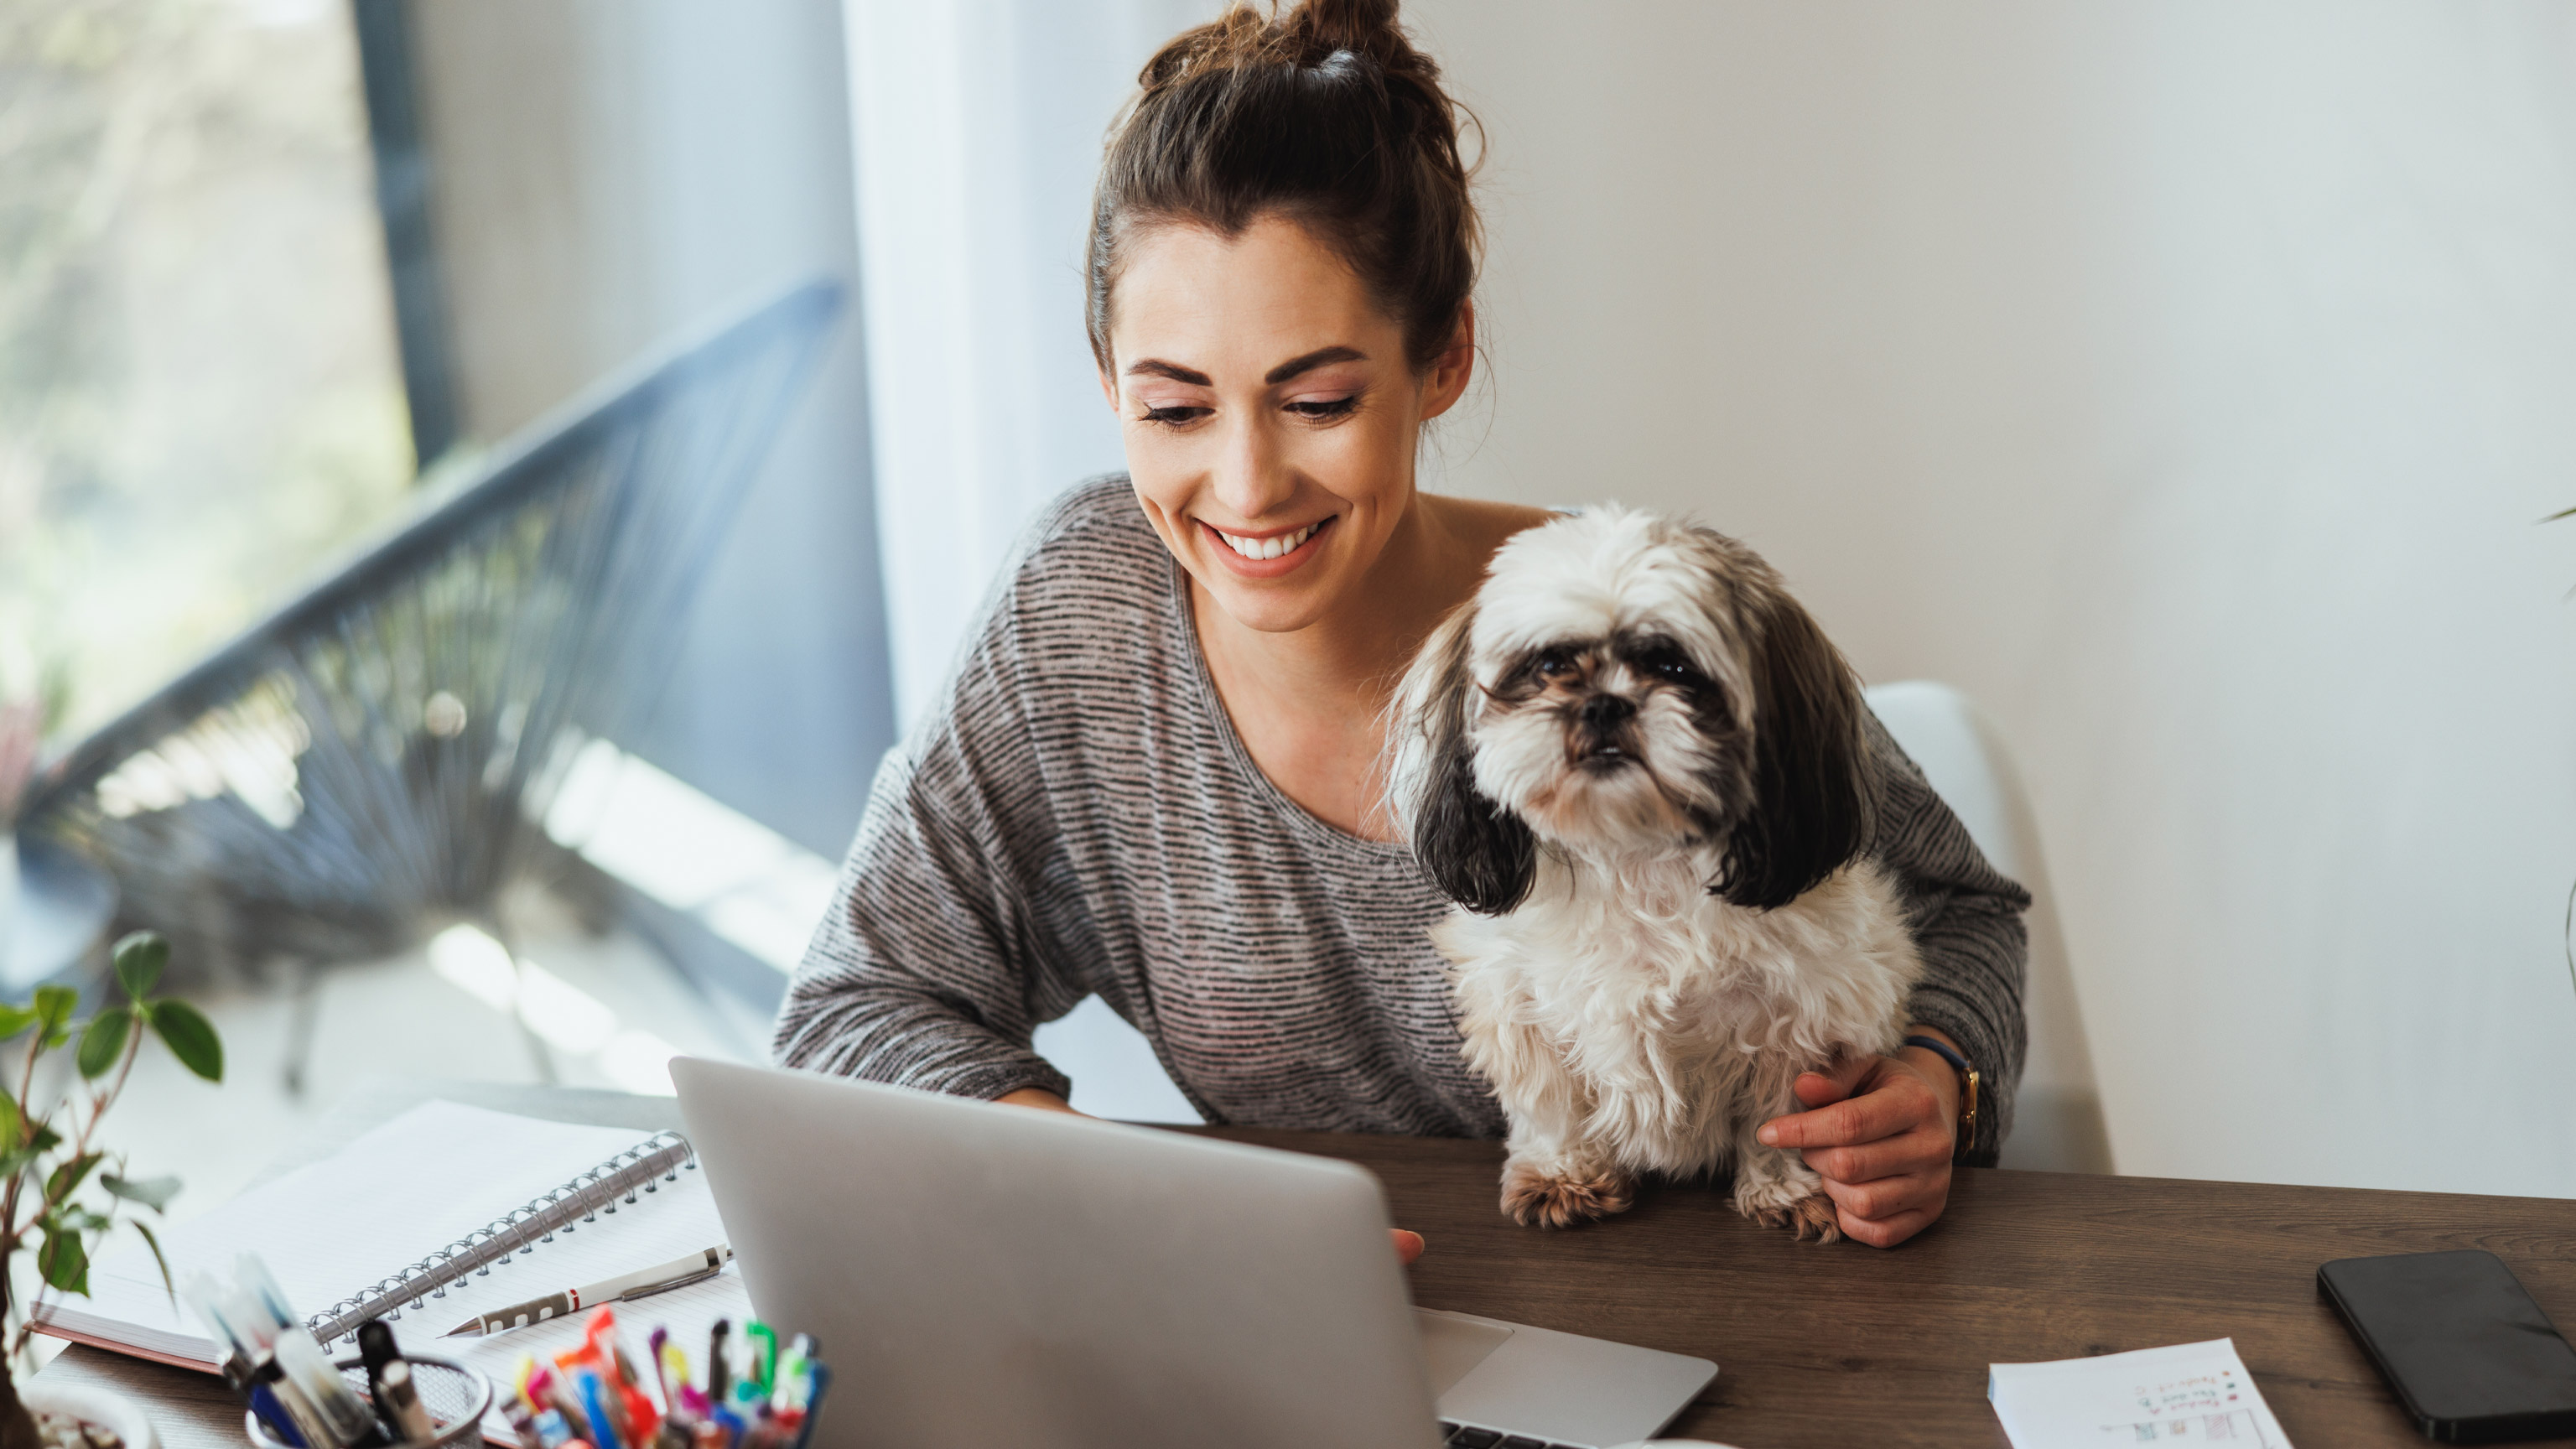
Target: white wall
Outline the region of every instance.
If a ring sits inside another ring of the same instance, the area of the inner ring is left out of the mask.
[[[2047,840],[2120,1169],[2140,1173],[2563,1195],[2576,1189],[2576,1005],[2559,937],[2576,847],[2576,531],[2533,521],[2576,500],[2576,6],[2344,0],[1715,4],[1692,0],[1416,0],[1406,6],[1491,127],[1488,405],[1441,442],[1453,487],[1534,501],[1610,497],[1699,513],[1771,555],[1872,680],[1932,675],[1968,689],[2016,746]]]

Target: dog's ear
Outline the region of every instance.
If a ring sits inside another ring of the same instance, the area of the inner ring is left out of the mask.
[[[1534,881],[1536,842],[1527,825],[1482,793],[1475,785],[1468,722],[1481,691],[1470,669],[1469,640],[1474,604],[1455,611],[1421,648],[1398,690],[1393,722],[1389,793],[1399,827],[1408,835],[1418,859],[1447,897],[1471,910],[1488,916],[1508,913],[1526,897]]]
[[[1764,583],[1745,589],[1745,615],[1751,647],[1754,802],[1728,838],[1721,875],[1710,889],[1736,905],[1764,910],[1783,906],[1817,885],[1866,847],[1871,835],[1874,800],[1858,682],[1849,666],[1815,622],[1785,591]]]

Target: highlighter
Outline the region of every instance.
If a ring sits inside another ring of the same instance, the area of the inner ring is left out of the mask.
[[[803,1418],[793,1449],[806,1449],[813,1432],[831,1376],[827,1367],[819,1361],[809,1360],[807,1368],[809,1384],[805,1399]]]
[[[623,1442],[613,1428],[609,1409],[604,1398],[602,1386],[596,1374],[584,1371],[577,1378],[582,1402],[592,1430],[592,1439],[599,1449],[624,1449]]]

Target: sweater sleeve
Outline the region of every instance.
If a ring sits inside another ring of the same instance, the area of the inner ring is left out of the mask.
[[[2032,901],[2026,890],[1994,869],[1915,764],[1873,716],[1867,723],[1880,774],[1876,855],[1898,883],[1925,972],[1910,1001],[1912,1020],[1938,1028],[1953,1039],[1981,1077],[1981,1099],[1976,1130],[1962,1160],[1972,1165],[1992,1166],[2011,1125],[2015,1093],[2028,1045],[2023,996],[2028,937],[2023,915]]]
[[[1058,833],[1031,751],[1013,636],[1014,589],[1007,575],[935,715],[883,761],[828,911],[791,980],[773,1032],[772,1057],[779,1064],[990,1100],[1028,1086],[1068,1095],[1071,1082],[1031,1048],[1034,1026],[1065,1014],[1093,988],[1064,969],[1038,929],[1025,891],[1044,877]]]

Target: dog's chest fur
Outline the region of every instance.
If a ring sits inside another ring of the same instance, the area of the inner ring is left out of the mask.
[[[1610,872],[1596,865],[1546,858],[1526,902],[1502,918],[1455,912],[1434,929],[1434,940],[1450,961],[1471,1064],[1493,1084],[1517,1123],[1516,1086],[1559,1075],[1530,1071],[1529,1053],[1550,1053],[1587,1099],[1578,1104],[1589,1137],[1632,1168],[1687,1174],[1719,1166],[1746,1125],[1791,1108],[1787,1084],[1843,1049],[1892,1053],[1901,1042],[1908,996],[1921,968],[1892,887],[1876,865],[1857,860],[1787,905],[1766,912],[1735,906],[1706,891],[1711,863],[1679,855]]]

